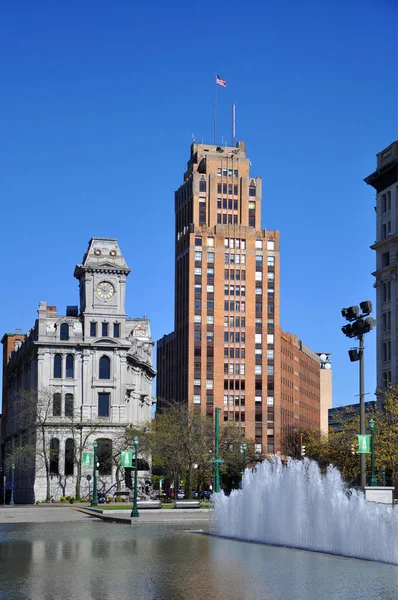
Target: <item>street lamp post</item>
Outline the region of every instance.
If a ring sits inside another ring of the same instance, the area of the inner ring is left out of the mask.
[[[97,483],[97,442],[95,441],[93,445],[94,452],[93,455],[93,497],[91,502],[91,506],[98,506]]]
[[[246,459],[247,447],[247,443],[245,442],[243,442],[241,448],[242,448],[243,456],[243,474],[244,474],[246,467]]]
[[[359,347],[349,350],[349,355],[351,362],[359,361],[359,387],[360,409],[360,434],[364,436],[366,432],[365,415],[364,369],[364,335],[373,329],[376,323],[374,319],[369,316],[372,311],[372,301],[362,301],[358,307],[357,305],[342,309],[341,314],[349,323],[341,328],[343,333],[349,338],[357,338],[359,343]],[[363,489],[366,485],[366,454],[360,452],[360,484]]]
[[[370,424],[371,436],[371,473],[370,486],[377,486],[377,479],[375,475],[375,441],[374,431],[375,423],[374,419],[372,418],[369,423]]]
[[[9,504],[10,506],[14,506],[14,478],[15,468],[15,464],[12,464],[11,467],[11,495]]]
[[[139,440],[137,436],[135,436],[134,439],[135,461],[134,485],[134,495],[133,508],[130,516],[133,517],[139,517],[139,513],[137,505],[137,498],[138,476],[138,448]]]

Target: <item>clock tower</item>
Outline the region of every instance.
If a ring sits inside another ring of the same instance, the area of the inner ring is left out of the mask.
[[[99,321],[106,322],[110,319],[118,321],[123,331],[126,317],[125,305],[126,278],[130,271],[121,252],[116,239],[110,238],[92,238],[89,243],[89,247],[83,258],[82,264],[77,265],[73,275],[79,280],[80,290],[80,314],[84,324],[85,338],[90,330],[90,324]]]

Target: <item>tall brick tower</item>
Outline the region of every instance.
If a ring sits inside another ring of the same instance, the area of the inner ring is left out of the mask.
[[[196,411],[212,415],[216,407],[221,408],[224,420],[239,423],[248,438],[254,439],[257,453],[274,452],[279,443],[281,382],[280,360],[281,344],[279,320],[279,232],[261,229],[262,179],[250,176],[250,161],[246,155],[246,144],[239,141],[235,147],[221,146],[193,143],[184,182],[175,193],[175,328],[173,333],[163,337],[158,343],[157,366],[158,370],[157,387],[158,407],[165,398],[189,403]]]

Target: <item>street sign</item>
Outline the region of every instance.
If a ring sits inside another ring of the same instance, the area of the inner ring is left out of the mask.
[[[370,435],[357,435],[358,439],[358,451],[356,451],[360,454],[363,453],[370,453]]]
[[[93,465],[93,453],[91,452],[83,452],[82,457],[82,463],[84,467],[92,467]]]
[[[128,451],[122,451],[121,454],[121,463],[120,463],[122,467],[132,467],[132,451],[130,450],[126,450]]]

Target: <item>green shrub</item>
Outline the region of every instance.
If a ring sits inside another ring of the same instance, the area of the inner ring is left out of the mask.
[[[60,498],[60,502],[66,502],[66,497],[65,496],[61,496]]]

